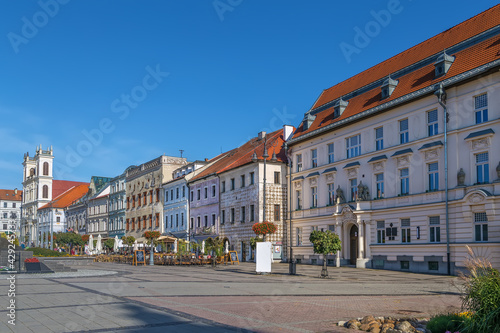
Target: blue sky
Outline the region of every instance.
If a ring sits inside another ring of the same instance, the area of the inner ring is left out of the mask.
[[[204,1],[128,0],[61,0],[15,1],[1,0],[0,5],[0,188],[22,188],[22,159],[27,151],[33,156],[37,145],[54,146],[56,179],[88,181],[92,175],[113,177],[122,173],[129,165],[142,163],[164,154],[178,156],[180,148],[189,160],[209,158],[238,146],[262,130],[272,131],[288,123],[296,127],[323,90],[360,72],[495,5],[497,1],[342,1],[271,1],[227,0]],[[367,34],[365,39],[356,38],[359,30]]]

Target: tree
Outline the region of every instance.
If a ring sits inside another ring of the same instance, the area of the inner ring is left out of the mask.
[[[109,250],[107,251],[112,251],[114,247],[114,239],[110,238],[111,239],[107,239],[103,242],[103,246]]]
[[[316,230],[311,233],[309,239],[314,247],[314,253],[323,254],[324,263],[323,268],[321,272],[321,277],[328,277],[327,266],[327,255],[335,253],[341,250],[341,242],[337,234],[333,233],[329,230],[325,231],[320,231]]]
[[[124,236],[120,239],[122,239],[123,243],[127,245],[129,250],[130,250],[130,247],[134,244],[135,240],[135,237],[131,236]]]
[[[206,242],[206,243],[208,250],[211,250],[214,254],[213,262],[213,266],[215,266],[217,257],[222,256],[223,248],[224,244],[223,239],[218,236],[214,238],[208,238]]]

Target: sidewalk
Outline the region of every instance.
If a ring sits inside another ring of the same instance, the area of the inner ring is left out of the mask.
[[[133,266],[122,264],[96,263],[71,277],[43,276],[19,276],[16,282],[16,327],[7,324],[8,281],[0,281],[0,309],[1,315],[0,332],[162,332],[166,330],[177,332],[345,332],[349,331],[335,326],[338,321],[366,315],[404,317],[426,317],[439,313],[458,310],[460,304],[457,287],[452,286],[459,281],[454,277],[340,267],[329,267],[329,279],[319,279],[321,266],[297,265],[297,276],[288,275],[288,264],[272,264],[272,275],[256,275],[254,263],[243,263],[239,265],[212,267]],[[90,276],[94,272],[114,275]]]

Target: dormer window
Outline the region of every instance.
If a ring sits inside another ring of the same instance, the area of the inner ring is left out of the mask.
[[[448,71],[455,59],[455,57],[446,54],[445,50],[441,55],[439,55],[435,63],[434,62],[435,70],[435,77],[439,77],[445,75]]]
[[[335,102],[334,107],[334,118],[336,118],[340,117],[346,108],[348,104],[348,102],[343,100],[341,97],[340,99]]]
[[[388,77],[383,83],[381,89],[381,99],[384,99],[390,97],[395,89],[398,83],[398,81],[396,80],[394,80],[390,77]]]
[[[308,111],[305,115],[303,122],[303,129],[305,130],[309,129],[312,124],[316,118],[316,116],[311,114]]]

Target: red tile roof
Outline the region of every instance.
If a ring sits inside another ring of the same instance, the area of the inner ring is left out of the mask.
[[[0,189],[0,200],[18,201],[22,201],[22,192],[21,190],[17,190],[17,194],[15,194],[15,190]]]
[[[239,167],[252,162],[252,156],[255,151],[260,161],[263,160],[262,156],[264,149],[264,140],[260,140],[256,137],[239,147],[225,153],[223,155],[220,159],[213,164],[207,167],[199,174],[191,179],[190,182],[201,179],[213,174],[219,174]],[[286,156],[283,147],[284,142],[282,129],[281,129],[274,132],[266,134],[267,142],[266,146],[268,151],[269,156],[266,160],[270,161],[275,152],[278,162],[286,162]]]
[[[333,119],[333,106],[327,109],[317,113],[316,118],[312,124],[307,130],[303,130],[303,126],[299,127],[295,133],[294,138],[328,125],[421,89],[435,84],[439,82],[500,58],[500,38],[496,36],[485,41],[451,55],[456,58],[450,69],[445,75],[438,78],[434,78],[434,65],[432,64],[416,70],[397,78],[399,82],[392,95],[388,99],[380,100],[380,87],[348,99],[349,104],[340,117]],[[335,100],[369,84],[382,79],[397,71],[429,57],[440,53],[446,49],[500,24],[500,4],[482,13],[447,30],[395,56],[328,89],[324,90],[314,105],[313,109]]]
[[[89,185],[89,183],[72,181],[60,180],[53,180],[52,185],[52,198],[55,198],[69,189],[75,186],[82,185]]]
[[[69,189],[55,198],[50,202],[39,208],[39,209],[52,208],[64,208],[69,206],[75,201],[79,199],[87,193],[89,184],[85,183],[80,185],[74,186]]]

